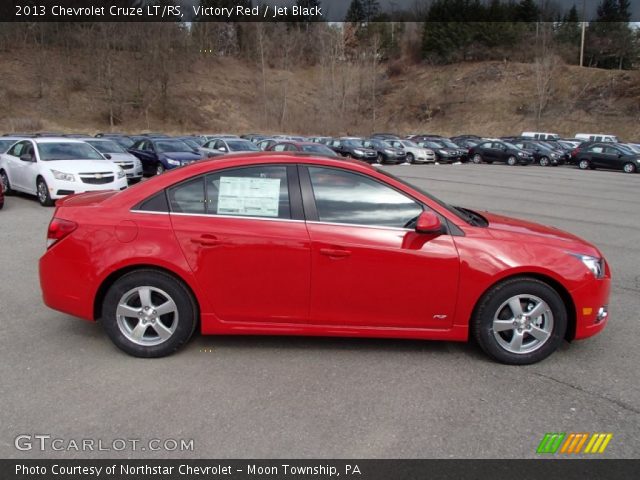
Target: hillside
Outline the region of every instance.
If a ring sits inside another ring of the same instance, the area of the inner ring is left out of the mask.
[[[524,130],[552,131],[571,136],[577,132],[599,132],[614,133],[625,139],[640,139],[640,72],[587,69],[557,64],[547,68],[553,73],[549,84],[540,83],[545,75],[536,75],[536,65],[502,62],[469,63],[438,67],[424,65],[404,66],[381,64],[374,79],[371,66],[352,63],[309,67],[290,71],[267,68],[263,79],[259,66],[231,58],[203,57],[170,71],[165,90],[158,90],[154,70],[136,71],[135,63],[124,54],[117,58],[118,75],[110,82],[113,89],[109,94],[104,77],[94,57],[69,55],[49,51],[46,56],[17,51],[0,52],[1,77],[0,88],[0,132],[33,130],[93,132],[109,130],[109,110],[116,111],[114,130],[136,132],[148,130],[176,133],[211,132],[287,131],[303,134],[365,134],[371,131],[426,132],[443,134],[470,133],[491,136],[519,133]],[[539,91],[549,96],[539,123],[535,119],[540,97]],[[375,83],[376,95],[371,94]]]

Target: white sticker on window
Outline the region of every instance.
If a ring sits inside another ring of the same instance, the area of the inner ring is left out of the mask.
[[[218,214],[273,217],[278,217],[280,190],[280,179],[257,178],[245,177],[221,177],[218,201]]]

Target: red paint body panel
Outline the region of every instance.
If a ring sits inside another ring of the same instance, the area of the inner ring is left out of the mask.
[[[362,163],[298,155],[274,153],[230,156],[175,169],[117,194],[94,193],[72,196],[58,203],[55,217],[72,220],[80,226],[72,233],[52,246],[40,259],[40,278],[45,303],[54,309],[89,320],[95,320],[94,305],[101,285],[115,272],[140,266],[162,268],[181,278],[194,293],[201,315],[201,329],[204,334],[275,334],[414,338],[444,340],[467,340],[469,319],[478,300],[496,281],[516,275],[535,275],[551,279],[569,293],[577,313],[576,338],[585,338],[601,331],[607,321],[594,325],[596,309],[608,303],[611,276],[607,267],[605,278],[598,281],[572,253],[602,256],[596,247],[558,229],[484,213],[490,224],[487,228],[471,226],[428,197]],[[370,175],[416,198],[460,228],[465,235],[424,235],[405,229],[363,227],[315,222],[196,216],[131,211],[136,204],[160,190],[192,176],[219,169],[262,163],[327,165]],[[583,308],[592,308],[593,314],[583,316]]]

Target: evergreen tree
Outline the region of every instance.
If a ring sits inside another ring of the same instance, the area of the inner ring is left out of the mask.
[[[557,40],[562,43],[577,45],[581,37],[580,21],[575,3],[570,10],[564,15],[557,28]]]
[[[637,38],[629,26],[630,15],[629,8],[631,3],[627,0],[602,0],[597,9],[597,18],[590,23],[587,35],[586,55],[590,66],[613,69],[630,69],[638,55],[638,49]]]
[[[515,7],[516,13],[516,20],[523,22],[535,22],[539,21],[540,11],[535,1],[533,0],[521,0],[519,4]]]
[[[346,15],[345,18],[345,22],[354,23],[359,23],[364,21],[365,17],[364,9],[363,5],[362,0],[352,0]]]

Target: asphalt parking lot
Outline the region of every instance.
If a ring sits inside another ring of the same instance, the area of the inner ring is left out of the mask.
[[[41,302],[36,263],[45,248],[46,226],[53,212],[26,196],[8,197],[0,216],[0,393],[0,458],[120,458],[133,457],[202,458],[449,458],[532,458],[545,432],[613,432],[604,458],[640,458],[640,324],[638,315],[640,303],[640,175],[566,168],[516,167],[494,165],[385,166],[451,203],[534,220],[568,230],[598,245],[608,259],[614,275],[608,328],[595,338],[566,345],[544,362],[526,367],[503,366],[489,360],[472,344],[419,341],[270,337],[195,337],[188,346],[169,358],[143,360],[127,356],[115,348],[100,327],[48,309]],[[194,451],[53,452],[17,451],[13,440],[19,434],[46,434],[65,439],[162,439],[194,439]]]

